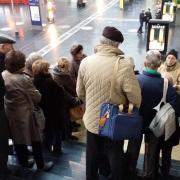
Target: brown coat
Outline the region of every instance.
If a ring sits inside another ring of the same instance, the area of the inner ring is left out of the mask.
[[[34,105],[40,102],[41,96],[39,92],[34,86],[30,78],[24,74],[13,74],[5,70],[2,74],[3,78],[4,78],[6,90],[5,99],[5,109],[9,124],[12,138],[15,144],[20,144],[31,145],[32,140],[33,141],[39,141],[40,139],[39,129],[38,128],[33,117],[33,113]]]

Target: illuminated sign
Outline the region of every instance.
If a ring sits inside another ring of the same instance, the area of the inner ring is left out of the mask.
[[[159,25],[152,25],[152,27],[150,31],[150,36],[149,49],[152,50],[156,49],[157,50],[162,51],[164,50],[165,42],[165,27],[166,26],[162,25],[157,24]]]
[[[31,20],[31,24],[34,25],[38,26],[42,26],[42,23],[40,9],[40,5],[39,0],[29,0],[29,5]]]
[[[171,2],[165,2],[163,6],[163,12],[162,19],[165,20],[172,22],[174,22],[175,21],[176,7],[175,3]]]
[[[167,49],[168,39],[169,26],[169,22],[161,20],[150,20],[149,23],[148,27],[147,42],[147,50],[157,50],[163,53],[166,53]]]

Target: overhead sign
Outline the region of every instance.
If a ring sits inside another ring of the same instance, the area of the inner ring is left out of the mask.
[[[40,4],[39,0],[29,0],[30,18],[31,16],[31,24],[37,26],[42,26],[42,21],[41,17]]]

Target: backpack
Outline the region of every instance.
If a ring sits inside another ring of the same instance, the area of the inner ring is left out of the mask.
[[[159,136],[165,135],[165,141],[167,141],[176,130],[175,112],[175,111],[172,106],[168,103],[166,101],[167,92],[168,88],[168,79],[164,79],[163,94],[163,96],[160,102],[157,106],[152,109],[155,109],[157,111],[155,116],[152,121],[149,127],[149,128],[153,133],[156,137],[161,137]]]

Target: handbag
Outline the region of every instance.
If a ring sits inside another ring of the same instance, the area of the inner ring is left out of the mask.
[[[131,103],[130,103],[128,108],[123,106],[124,105],[115,105],[111,103],[102,103],[100,110],[99,129],[99,136],[104,137],[106,137],[112,140],[125,140],[125,139],[129,140],[134,139],[138,139],[140,138],[142,134],[141,129],[142,131],[142,120],[140,115],[139,114],[139,110]],[[110,102],[111,102],[112,96],[114,89],[115,80],[114,79],[116,72],[116,68],[118,68],[118,67],[119,57],[115,64],[112,76],[112,78],[110,90]]]
[[[36,107],[35,107],[33,112],[36,123],[40,130],[44,130],[45,126],[45,117],[42,109],[38,106]]]
[[[82,120],[81,119],[83,118],[84,112],[83,105],[79,105],[75,107],[70,109],[70,117],[72,121]]]
[[[166,99],[168,87],[168,79],[164,79],[163,94],[163,96],[161,100],[157,106],[152,109],[155,109],[157,111],[155,116],[152,121],[149,127],[149,128],[153,133],[156,137],[161,137],[159,136],[165,135],[165,141],[169,139],[171,136],[176,130],[175,109],[174,111],[173,107],[170,104],[166,102]]]

